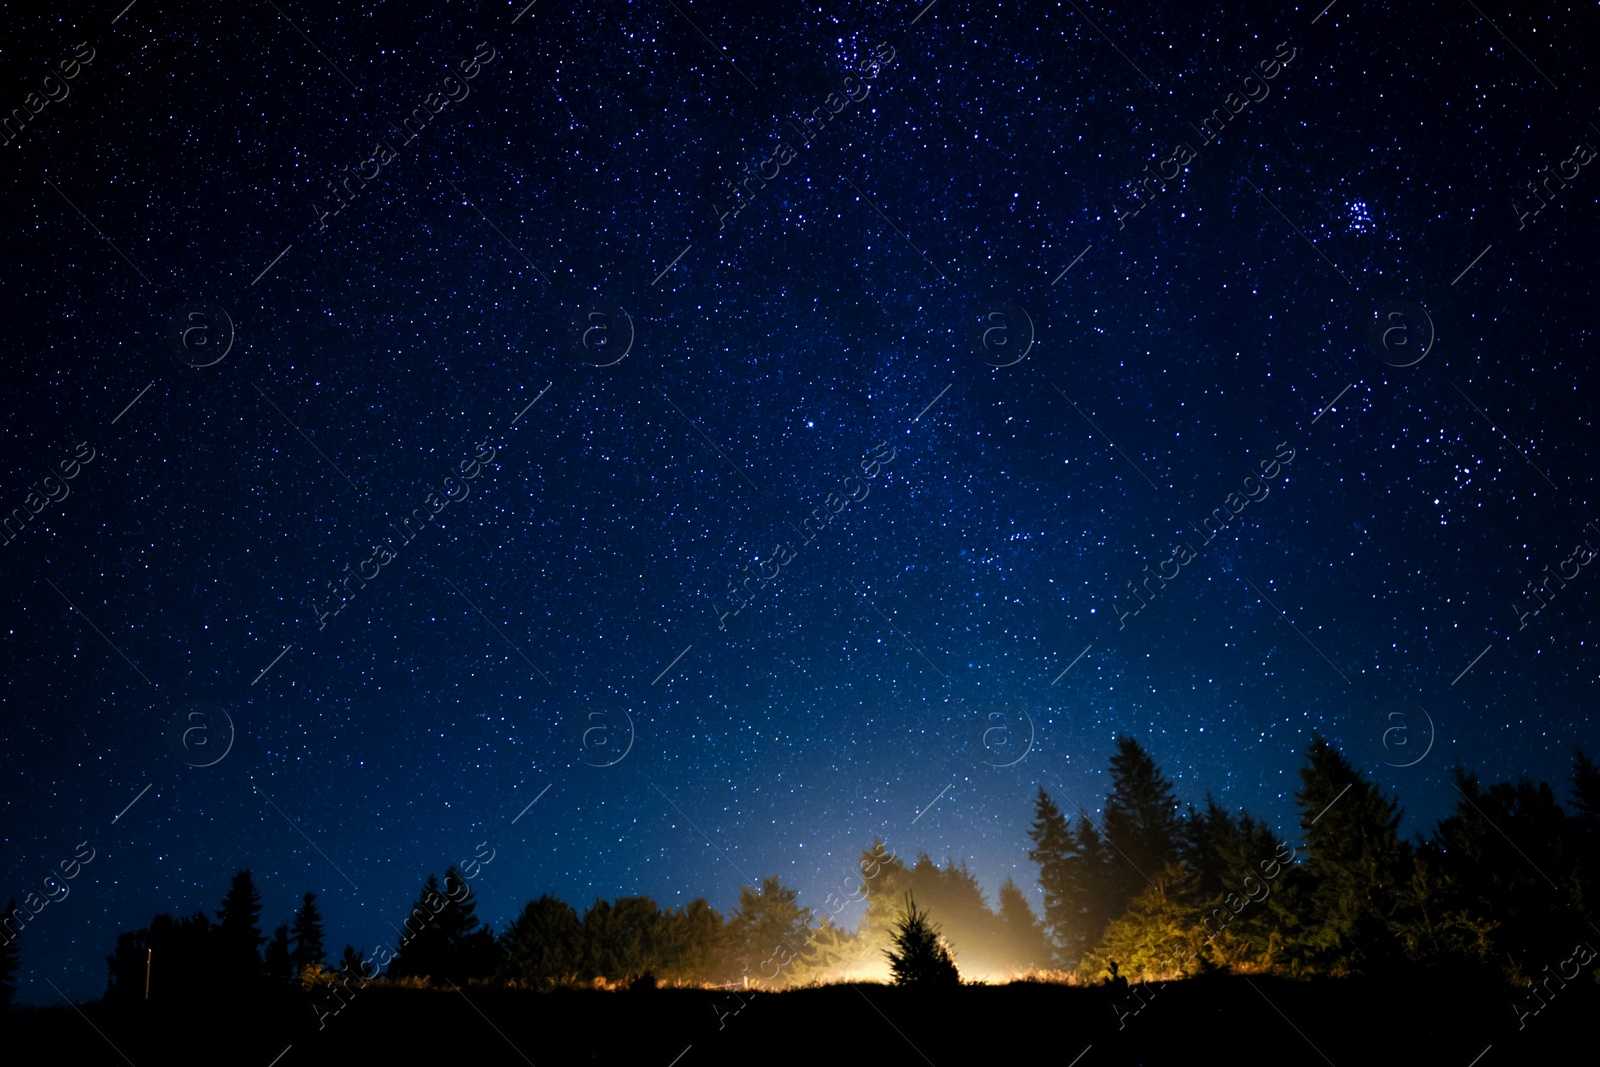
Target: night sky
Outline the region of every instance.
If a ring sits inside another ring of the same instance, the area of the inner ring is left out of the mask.
[[[236,869],[254,871],[268,931],[315,891],[331,946],[387,944],[426,876],[481,855],[478,914],[498,931],[541,892],[575,903],[632,894],[732,909],[740,886],[775,873],[818,910],[877,836],[905,857],[965,858],[991,897],[1008,874],[1039,900],[1026,835],[1037,787],[1099,819],[1115,736],[1138,737],[1189,802],[1247,808],[1294,835],[1296,772],[1316,732],[1405,805],[1408,837],[1452,808],[1451,766],[1564,786],[1574,746],[1596,752],[1595,574],[1573,549],[1597,546],[1593,252],[1600,166],[1592,4],[1371,4],[793,3],[211,4],[9,4],[0,20],[4,390],[1,394],[0,899],[22,898],[85,842],[94,859],[20,936],[22,1004],[99,996],[117,932],[218,905]]]

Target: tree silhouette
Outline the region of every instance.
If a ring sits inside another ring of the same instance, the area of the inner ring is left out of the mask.
[[[663,968],[666,936],[665,922],[657,904],[647,896],[619,898],[610,903],[598,898],[584,916],[585,968],[588,975],[618,982],[630,982],[648,972],[654,974]]]
[[[929,920],[928,913],[917,908],[912,894],[906,893],[905,904],[892,939],[894,947],[886,952],[895,984],[925,988],[953,988],[960,985],[959,973],[949,950],[939,934],[938,927]]]
[[[696,898],[677,910],[663,915],[666,931],[666,946],[661,974],[665,979],[704,984],[716,983],[724,977],[725,924],[722,916],[703,898]]]
[[[865,915],[859,925],[857,943],[847,965],[854,969],[872,972],[881,968],[885,953],[891,945],[899,912],[898,904],[912,887],[911,871],[898,856],[886,853],[882,842],[875,839],[872,850],[862,850],[860,862],[860,890],[866,897]]]
[[[265,948],[263,964],[268,978],[277,981],[286,981],[293,976],[294,968],[289,940],[289,927],[285,924],[280,924],[275,929]]]
[[[810,908],[797,905],[797,891],[783,886],[777,876],[765,878],[759,893],[747,886],[741,887],[738,906],[728,925],[730,957],[736,980],[780,986],[795,983],[800,972],[793,965],[795,959],[804,952],[812,936],[813,915]]]
[[[15,979],[19,966],[19,952],[15,937],[0,929],[0,1013],[10,1008],[17,989]],[[3,914],[11,914],[16,908],[16,901],[12,897]]]
[[[1577,906],[1580,913],[1592,914],[1600,903],[1600,768],[1580,750],[1575,752],[1570,780],[1571,824],[1574,846],[1579,857],[1577,868]]]
[[[501,974],[507,978],[544,990],[581,978],[584,948],[584,929],[575,910],[566,902],[545,893],[537,900],[528,902],[517,917],[501,936],[501,947],[505,957]]]
[[[1400,885],[1409,873],[1409,851],[1396,833],[1401,816],[1396,800],[1387,799],[1323,738],[1315,735],[1307,750],[1307,764],[1299,770],[1303,788],[1295,794],[1308,853],[1306,867],[1311,883],[1304,954],[1314,967],[1334,975],[1364,973],[1391,961],[1397,948],[1384,931],[1399,901]]]
[[[339,962],[339,972],[351,978],[369,978],[364,969],[366,962],[363,951],[347,943],[344,947]]]
[[[107,1000],[126,1003],[145,1000],[147,973],[150,1000],[156,1003],[198,998],[203,1000],[234,988],[224,983],[195,982],[196,975],[211,976],[217,973],[216,926],[200,911],[177,920],[166,914],[155,916],[147,927],[119,935],[113,954],[107,957],[108,973]]]
[[[1105,805],[1104,834],[1114,850],[1111,859],[1111,882],[1115,892],[1113,912],[1120,912],[1166,864],[1178,858],[1181,825],[1173,787],[1139,743],[1131,737],[1119,736],[1109,765],[1114,785]]]
[[[490,977],[500,966],[500,951],[490,930],[482,925],[475,915],[475,901],[470,887],[455,868],[447,869],[442,891],[437,877],[430,874],[424,883],[421,896],[406,919],[402,943],[387,972],[394,977],[427,977],[440,984]]]
[[[322,917],[315,903],[315,894],[308,892],[304,895],[302,907],[296,912],[290,932],[294,940],[291,956],[294,972],[299,972],[314,964],[320,965],[325,962],[326,952]]]
[[[1040,883],[1044,891],[1044,929],[1055,950],[1056,964],[1073,967],[1099,940],[1111,918],[1120,910],[1114,902],[1107,848],[1090,818],[1080,817],[1075,832],[1048,794],[1041,787],[1035,802],[1035,820],[1028,833],[1036,846],[1028,852],[1029,858],[1040,866]]]
[[[1086,978],[1135,979],[1143,981],[1168,979],[1196,971],[1200,965],[1198,953],[1207,935],[1201,921],[1201,910],[1195,903],[1197,877],[1193,869],[1171,862],[1155,873],[1152,883],[1132,901],[1128,909],[1109,924],[1099,945],[1084,959],[1079,972]]]
[[[1013,879],[1008,876],[998,890],[999,909],[997,917],[1000,933],[999,940],[1002,957],[1011,971],[1022,971],[1043,968],[1049,964],[1050,949],[1040,922],[1033,912],[1025,896]]]
[[[1561,886],[1559,899],[1577,902],[1585,891],[1580,870],[1594,859],[1581,845],[1581,831],[1559,806],[1548,783],[1498,783],[1484,790],[1474,775],[1456,767],[1454,784],[1459,796],[1454,813],[1439,821],[1429,859],[1439,857],[1441,871],[1460,885],[1452,903],[1476,917],[1492,917],[1500,926],[1493,936],[1497,957],[1506,963],[1513,975],[1532,976],[1556,952],[1565,955],[1574,938],[1588,938],[1587,930],[1570,907],[1550,907],[1551,891],[1545,872]]]
[[[214,936],[217,949],[217,976],[223,987],[236,988],[249,985],[262,974],[262,963],[259,953],[260,947],[264,942],[258,923],[261,908],[260,895],[253,883],[251,872],[247,869],[237,872],[232,878],[229,890],[218,910],[218,919],[214,929]]]

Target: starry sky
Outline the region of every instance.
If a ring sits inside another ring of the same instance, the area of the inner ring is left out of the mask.
[[[82,844],[94,858],[20,936],[22,1003],[99,996],[114,938],[162,912],[214,911],[236,869],[255,872],[268,930],[317,892],[331,947],[387,943],[426,875],[483,854],[478,913],[498,930],[538,894],[734,905],[739,886],[776,873],[817,909],[877,836],[903,855],[965,858],[991,897],[1007,875],[1038,895],[1026,834],[1038,787],[1099,819],[1115,736],[1137,736],[1190,803],[1246,807],[1289,833],[1305,745],[1319,732],[1404,805],[1407,836],[1451,809],[1450,767],[1564,785],[1574,747],[1597,751],[1594,569],[1575,548],[1597,546],[1593,243],[1600,186],[1592,6],[1504,4],[773,3],[199,4],[9,5],[0,21],[4,345],[0,573],[0,900],[32,891]]]

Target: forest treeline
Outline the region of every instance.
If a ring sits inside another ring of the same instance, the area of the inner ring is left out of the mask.
[[[883,975],[896,930],[913,898],[964,976],[1056,978],[1079,983],[1177,978],[1215,971],[1295,977],[1376,975],[1410,967],[1474,968],[1523,987],[1594,970],[1596,931],[1587,921],[1600,890],[1600,769],[1576,752],[1564,807],[1549,784],[1523,781],[1485,786],[1464,769],[1453,772],[1458,803],[1429,833],[1408,841],[1397,834],[1402,810],[1320,736],[1310,743],[1299,776],[1297,832],[1282,834],[1247,812],[1229,812],[1211,800],[1181,812],[1172,784],[1136,739],[1118,738],[1101,823],[1039,789],[1027,849],[1043,891],[1043,914],[1035,915],[1020,887],[1007,878],[992,906],[964,861],[905,860],[880,840],[863,849],[857,871],[815,911],[775,877],[744,888],[727,916],[700,899],[670,909],[643,895],[594,900],[583,912],[549,894],[530,901],[499,935],[478,920],[471,880],[454,867],[427,880],[393,938],[367,952],[350,945],[332,962],[313,893],[287,921],[262,934],[260,897],[249,871],[238,872],[216,913],[156,917],[145,927],[121,934],[108,961],[108,1002],[176,1001],[193,993],[196,975],[218,994],[274,983],[307,989],[323,1022],[371,982],[419,986],[491,982],[538,990],[581,985],[648,988],[661,984],[774,988]],[[9,1002],[17,963],[17,942],[0,943],[0,983]],[[866,912],[854,931],[839,926],[834,917],[864,900]]]

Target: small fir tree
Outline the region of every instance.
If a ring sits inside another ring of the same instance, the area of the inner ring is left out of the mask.
[[[940,937],[938,927],[930,921],[928,913],[917,908],[912,894],[907,893],[905,906],[892,937],[894,948],[886,950],[895,984],[928,988],[952,988],[960,985],[959,973],[948,948]]]

